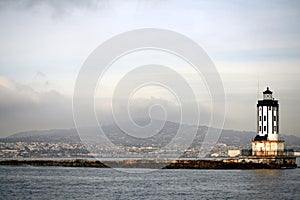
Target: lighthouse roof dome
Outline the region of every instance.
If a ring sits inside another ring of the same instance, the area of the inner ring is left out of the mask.
[[[272,94],[272,91],[269,90],[269,87],[267,87],[267,89],[262,93],[265,94]]]

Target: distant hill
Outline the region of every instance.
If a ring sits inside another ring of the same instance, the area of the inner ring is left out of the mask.
[[[0,141],[5,142],[41,142],[56,143],[60,142],[67,143],[79,143],[80,139],[77,133],[76,129],[72,128],[73,129],[59,129],[43,130],[39,130],[27,131],[14,134],[5,138],[1,138]]]
[[[114,125],[104,126],[103,129],[107,136],[113,143],[117,145],[134,146],[163,146],[171,140],[178,129],[179,125],[178,123],[170,122],[166,122],[162,130],[156,135],[152,137],[144,139],[129,136],[121,131],[118,127]],[[80,138],[75,128],[70,129],[63,129],[43,130],[39,130],[29,131],[17,133],[8,137],[4,138],[0,138],[0,142],[37,142],[56,143],[60,142],[67,143],[81,143]],[[222,132],[218,142],[226,144],[228,146],[234,146],[242,148],[250,147],[252,139],[255,137],[256,133],[248,131],[222,130]],[[282,135],[286,142],[286,147],[300,150],[300,138],[292,135]],[[199,126],[197,134],[192,145],[193,146],[199,146],[203,140],[208,128],[207,126]],[[190,131],[193,126],[189,125],[183,125],[185,133],[183,134],[189,135]],[[89,127],[88,130],[92,133],[98,131],[98,127]],[[218,131],[218,129],[211,128],[214,131]]]

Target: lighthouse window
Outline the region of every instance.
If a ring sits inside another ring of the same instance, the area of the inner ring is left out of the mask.
[[[266,126],[264,126],[264,131],[266,131]]]
[[[274,131],[276,131],[276,126],[274,126]]]
[[[264,121],[266,121],[266,116],[264,116]]]
[[[271,106],[269,106],[269,110],[271,110]]]
[[[261,121],[262,117],[260,115],[259,117],[259,121]]]
[[[274,121],[276,121],[276,116],[274,116]]]
[[[259,131],[261,131],[261,126],[259,126]]]

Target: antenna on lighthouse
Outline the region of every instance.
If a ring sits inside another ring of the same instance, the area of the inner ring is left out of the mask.
[[[260,82],[259,78],[260,80],[259,73],[258,71],[257,73],[257,82],[258,80],[257,85],[257,99],[259,99],[259,87]]]

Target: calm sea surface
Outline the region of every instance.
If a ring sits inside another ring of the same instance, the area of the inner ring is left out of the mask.
[[[112,169],[92,168],[43,167],[19,166],[0,166],[0,198],[3,199],[296,199],[300,200],[300,169],[278,170],[158,170],[150,173],[143,169],[136,169],[136,173],[127,173]]]

